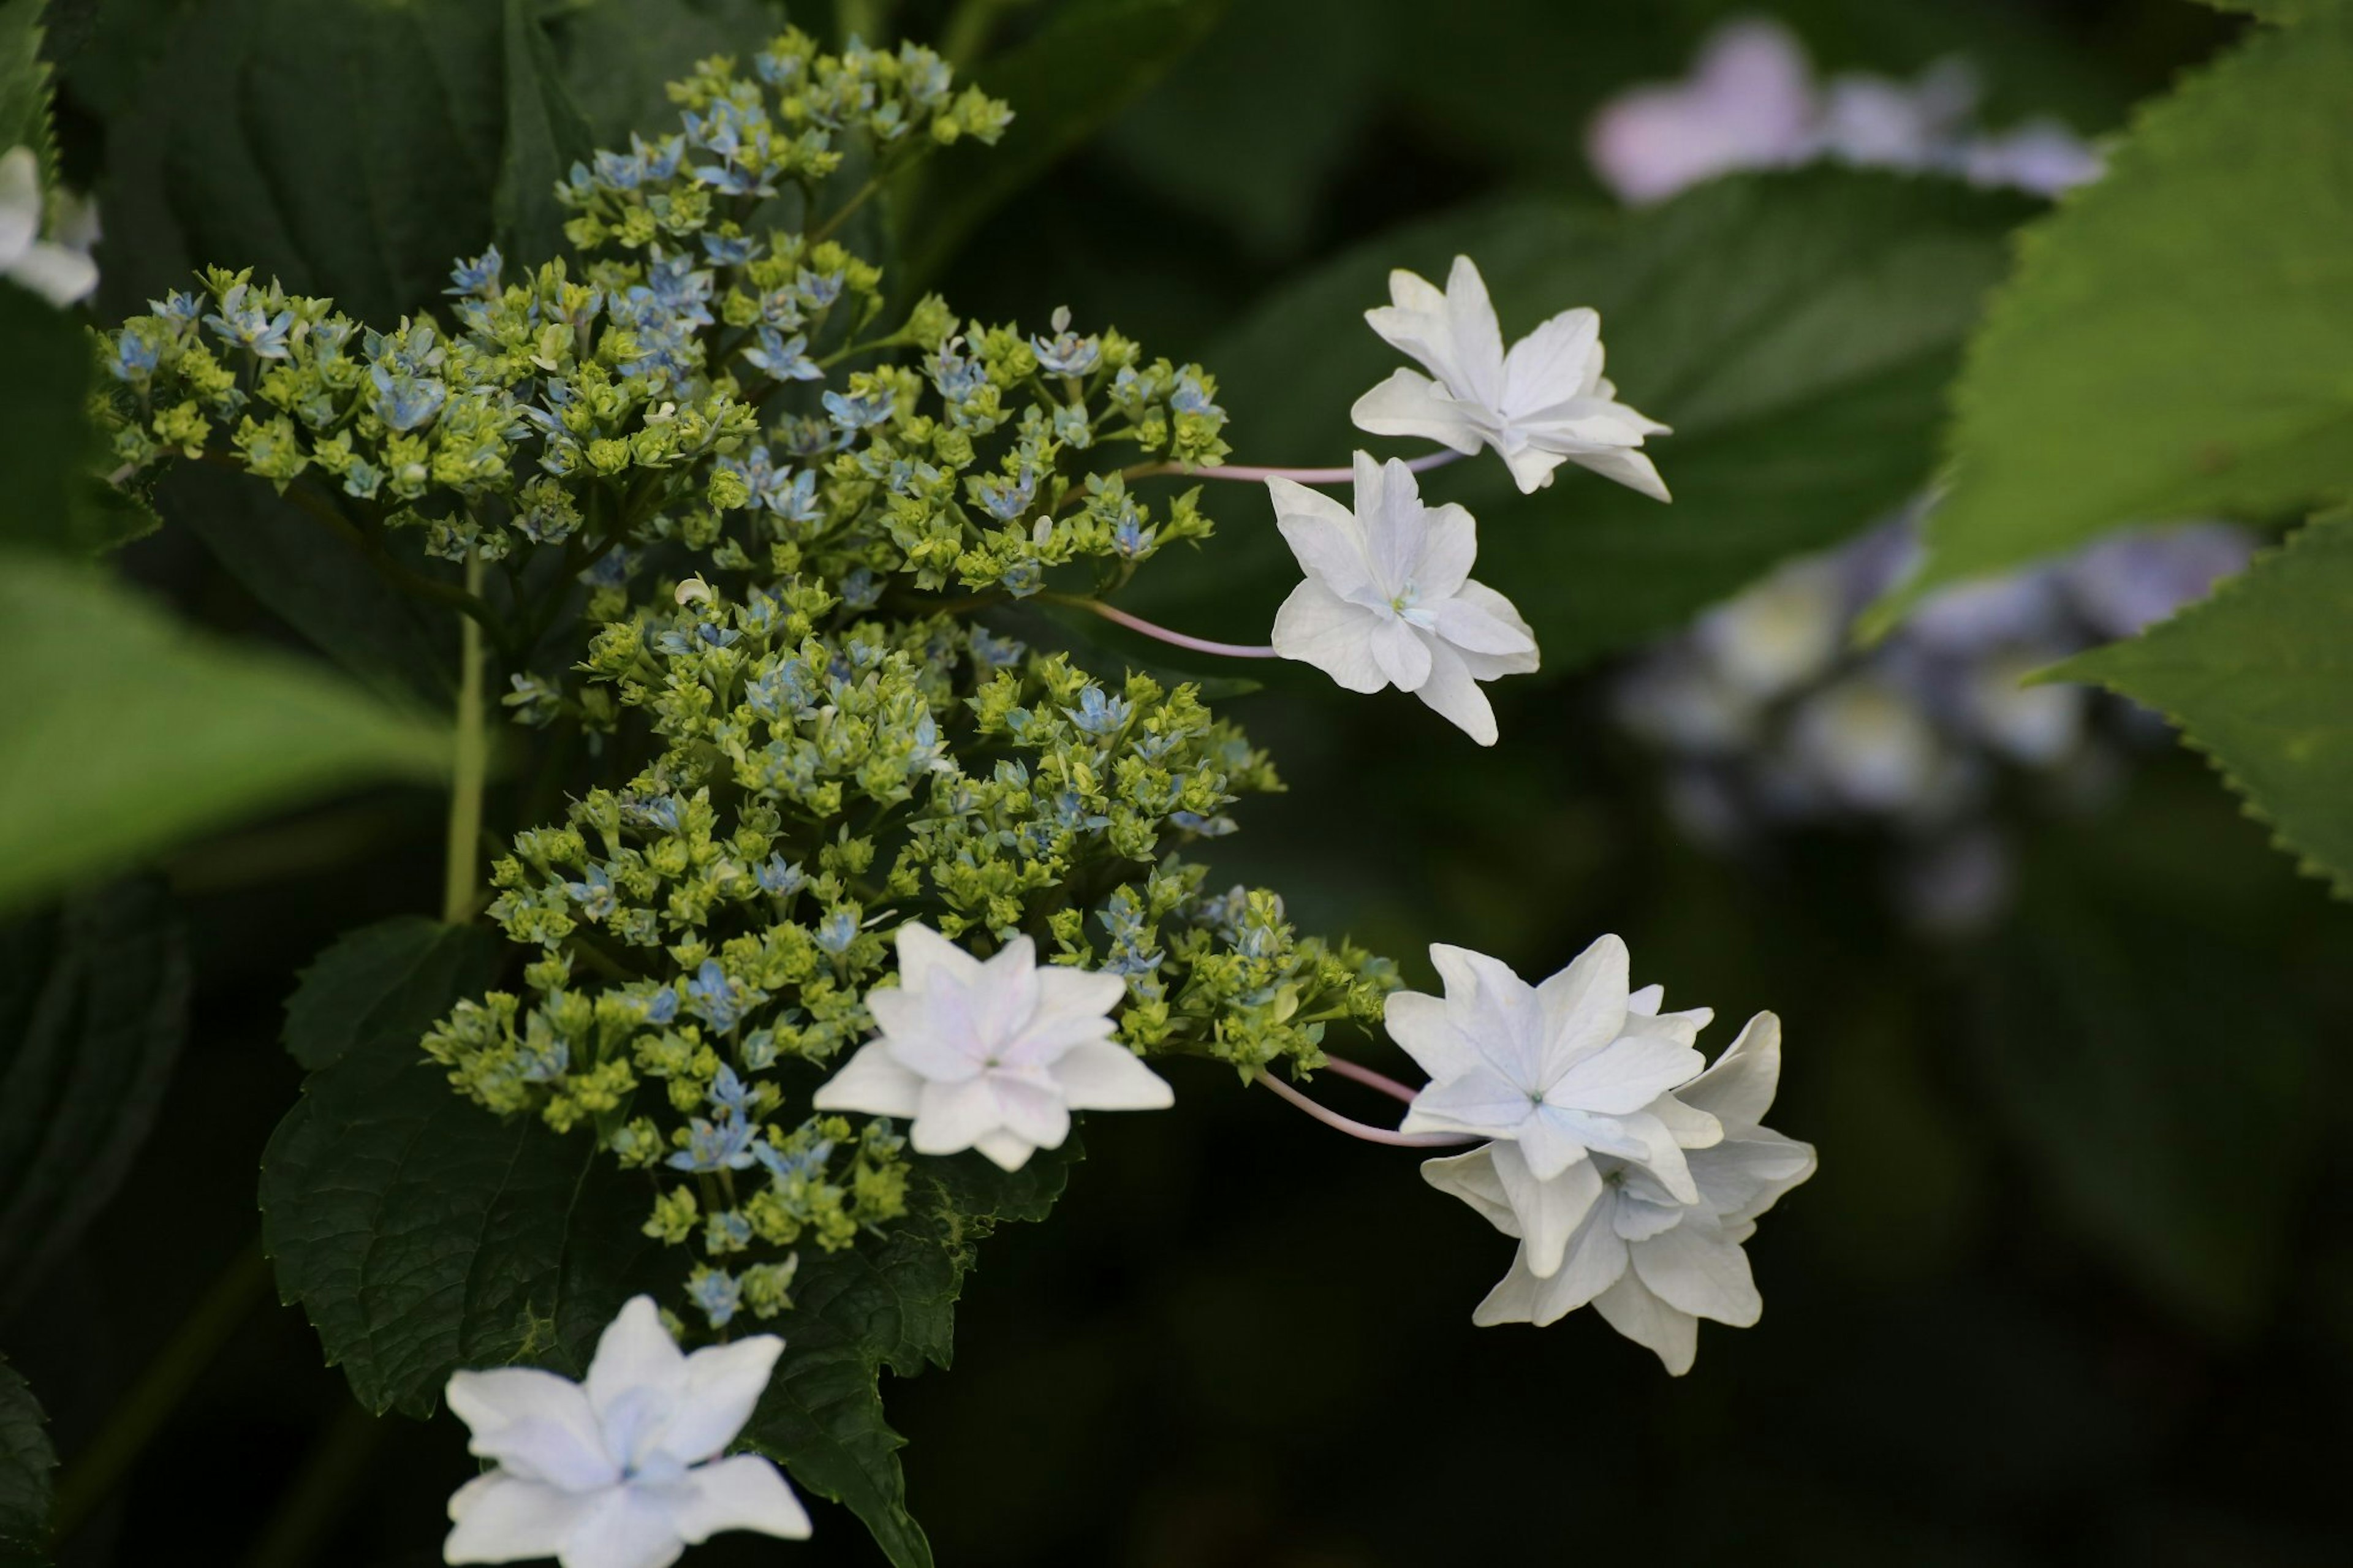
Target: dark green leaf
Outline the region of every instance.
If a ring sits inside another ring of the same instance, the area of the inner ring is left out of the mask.
[[[593,149],[590,129],[565,86],[544,29],[533,16],[529,0],[505,0],[502,37],[502,60],[506,96],[505,149],[494,198],[495,230],[510,261],[526,268],[568,251],[563,230],[565,214],[553,194],[575,161],[586,158]]]
[[[998,1223],[1043,1219],[1080,1156],[1075,1134],[1061,1150],[1038,1152],[1020,1172],[1006,1174],[974,1154],[918,1163],[909,1216],[880,1241],[865,1238],[841,1254],[804,1254],[794,1289],[795,1310],[778,1321],[787,1347],[745,1437],[786,1464],[800,1486],[853,1509],[897,1568],[929,1568],[934,1557],[923,1532],[907,1511],[898,1450],[906,1441],[884,1422],[879,1384],[881,1370],[912,1377],[928,1364],[947,1367],[953,1350],[953,1309],[979,1243]]]
[[[57,1458],[47,1431],[45,1414],[22,1377],[0,1359],[0,1568],[46,1568],[50,1561],[48,1542]]]
[[[1059,10],[1037,35],[979,68],[973,75],[986,91],[1011,104],[1016,120],[997,146],[949,150],[929,172],[929,187],[939,194],[921,208],[919,226],[906,237],[916,284],[936,273],[987,215],[1078,147],[1159,78],[1214,27],[1229,0],[1075,0]]]
[[[351,1051],[412,1050],[457,998],[479,995],[493,980],[502,945],[495,934],[481,927],[448,925],[419,917],[400,917],[343,934],[303,973],[287,1005],[283,1041],[297,1062],[310,1071],[326,1068]]]
[[[768,0],[587,0],[554,20],[551,30],[569,95],[585,118],[596,147],[624,147],[632,131],[651,137],[675,129],[681,110],[667,99],[665,84],[688,74],[697,60],[720,53],[744,59],[784,28],[785,12]]]
[[[0,710],[0,903],[17,902],[264,810],[380,778],[435,779],[447,768],[448,741],[441,731],[389,710],[346,683],[289,658],[226,646],[180,625],[145,600],[89,571],[45,556],[0,554],[0,651],[16,690]]]
[[[2353,141],[2353,16],[2335,7],[2294,28],[2255,31],[2241,47],[2144,112],[2101,181],[2079,192],[2027,235],[2015,277],[1989,312],[1956,392],[1952,490],[1928,526],[1929,563],[1904,602],[1936,585],[2058,552],[2121,523],[2213,512],[2263,516],[2353,491],[2353,406],[2338,367],[2353,357],[2353,191],[2337,151]]]
[[[1354,400],[1405,361],[1364,325],[1364,310],[1386,302],[1392,266],[1440,279],[1456,253],[1479,261],[1511,338],[1571,305],[1600,310],[1610,373],[1629,403],[1676,428],[1649,447],[1677,499],[1666,507],[1567,466],[1550,489],[1522,498],[1491,453],[1428,475],[1425,495],[1466,502],[1481,520],[1478,576],[1510,596],[1535,628],[1549,670],[1559,671],[1672,626],[1790,555],[1827,545],[1866,526],[1914,494],[1929,476],[1942,389],[1984,290],[2000,272],[2003,233],[2026,205],[1938,183],[1843,171],[1722,181],[1648,213],[1627,215],[1531,202],[1483,207],[1423,222],[1375,241],[1278,294],[1209,352],[1238,462],[1343,466],[1354,447],[1396,450],[1349,425]],[[1196,557],[1171,552],[1139,575],[1132,595],[1153,620],[1224,640],[1261,642],[1298,574],[1258,488],[1219,484],[1206,498],[1222,520],[1220,536]]]
[[[526,1361],[579,1375],[597,1334],[628,1294],[632,1273],[653,1247],[638,1232],[653,1194],[644,1179],[625,1173],[584,1133],[564,1138],[530,1117],[503,1121],[458,1095],[412,1037],[390,1030],[393,1010],[438,1017],[459,998],[462,964],[439,972],[413,971],[415,988],[383,1010],[375,1026],[354,1031],[343,1054],[307,1079],[301,1099],[280,1123],[264,1155],[260,1189],[265,1249],[275,1261],[281,1297],[301,1304],[320,1335],[328,1363],[343,1365],[356,1397],[372,1411],[429,1415],[452,1370]],[[408,962],[398,942],[370,943],[387,985]],[[356,991],[372,990],[347,952],[333,983]]]
[[[2052,679],[2096,682],[2168,715],[2182,730],[2184,741],[2213,760],[2253,816],[2274,828],[2280,847],[2296,856],[2307,872],[2328,879],[2341,896],[2353,897],[2353,518],[2317,521],[2202,603],[2137,638],[2094,650],[2047,672]]]

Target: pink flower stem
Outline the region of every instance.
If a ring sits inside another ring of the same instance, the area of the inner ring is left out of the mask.
[[[1165,628],[1096,599],[1060,594],[1040,594],[1037,597],[1072,607],[1086,610],[1146,637],[1197,652],[1238,658],[1271,658],[1280,657],[1273,647],[1236,645],[1195,637]]]
[[[1364,1141],[1391,1146],[1416,1148],[1460,1147],[1482,1142],[1473,1137],[1436,1133],[1410,1134],[1362,1123],[1328,1110],[1275,1077],[1261,1071],[1255,1079],[1318,1121]]]
[[[1195,466],[1166,463],[1144,466],[1125,471],[1129,479],[1169,475],[1196,479],[1258,482],[1277,477],[1305,484],[1349,483],[1354,478],[1354,467],[1299,468],[1241,465]],[[1419,474],[1458,460],[1466,455],[1448,448],[1407,462],[1408,469]]]
[[[1327,1058],[1326,1067],[1335,1073],[1380,1091],[1409,1105],[1415,1100],[1417,1091],[1398,1081],[1362,1065],[1340,1058]]]

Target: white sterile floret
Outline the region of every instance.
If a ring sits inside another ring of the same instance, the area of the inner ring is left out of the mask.
[[[1676,1100],[1720,1123],[1721,1141],[1687,1155],[1693,1195],[1672,1194],[1652,1170],[1603,1154],[1593,1159],[1593,1197],[1564,1244],[1560,1238],[1563,1200],[1535,1192],[1515,1170],[1511,1145],[1493,1143],[1464,1155],[1429,1162],[1422,1168],[1430,1184],[1462,1199],[1522,1244],[1510,1270],[1473,1314],[1481,1327],[1519,1321],[1546,1325],[1589,1301],[1619,1332],[1654,1351],[1671,1373],[1681,1375],[1694,1363],[1699,1317],[1745,1328],[1758,1321],[1762,1305],[1742,1245],[1754,1232],[1756,1219],[1815,1171],[1813,1147],[1786,1138],[1759,1124],[1778,1086],[1780,1026],[1773,1014],[1759,1014],[1714,1068],[1675,1093]]]
[[[81,232],[68,237],[83,240],[79,247],[40,239],[45,216],[37,156],[31,148],[19,146],[0,156],[0,273],[61,308],[83,299],[95,289],[100,274],[87,252],[89,241],[95,238],[94,220],[87,217],[73,226]]]
[[[1563,311],[1504,351],[1498,320],[1481,273],[1468,257],[1457,257],[1444,292],[1418,275],[1402,269],[1391,273],[1392,306],[1368,310],[1366,320],[1382,338],[1422,364],[1431,375],[1401,369],[1359,399],[1351,414],[1357,427],[1380,436],[1425,437],[1469,456],[1485,445],[1504,458],[1524,494],[1548,486],[1559,463],[1571,461],[1663,502],[1669,491],[1641,447],[1646,436],[1669,433],[1669,428],[1619,402],[1612,384],[1605,376],[1598,312],[1583,308]]]
[[[1476,524],[1460,505],[1424,506],[1414,474],[1399,460],[1380,464],[1360,451],[1355,457],[1355,509],[1287,479],[1268,479],[1280,529],[1306,576],[1279,611],[1271,641],[1279,656],[1315,665],[1348,690],[1370,693],[1392,685],[1413,694],[1484,746],[1498,739],[1493,711],[1477,682],[1537,669],[1540,657],[1531,629],[1504,595],[1468,577],[1476,555]]]
[[[684,1354],[671,1339],[649,1297],[631,1299],[603,1333],[585,1384],[533,1367],[457,1372],[447,1386],[448,1405],[471,1430],[470,1453],[496,1461],[498,1468],[466,1483],[450,1499],[445,1561],[455,1565],[555,1557],[565,1568],[667,1568],[690,1546],[724,1531],[747,1530],[793,1540],[810,1536],[810,1521],[776,1465],[757,1454],[717,1458],[744,1426],[768,1383],[784,1342],[774,1335],[755,1336]]]
[[[941,1155],[975,1148],[1006,1170],[1018,1169],[1036,1149],[1059,1147],[1069,1134],[1072,1110],[1154,1110],[1174,1104],[1170,1086],[1114,1038],[1111,1013],[1127,994],[1122,977],[1058,965],[1038,966],[1029,937],[1017,937],[985,963],[925,926],[911,922],[897,933],[901,984],[870,992],[865,1001],[881,1032],[814,1096],[815,1108],[913,1119],[909,1139],[917,1152]]]
[[[1530,1181],[1552,1183],[1593,1154],[1609,1154],[1646,1166],[1683,1202],[1696,1199],[1683,1151],[1711,1145],[1721,1134],[1714,1118],[1678,1102],[1668,1092],[1692,1080],[1706,1065],[1693,1043],[1712,1015],[1704,1009],[1661,1016],[1657,991],[1629,992],[1629,953],[1621,939],[1608,934],[1541,985],[1531,986],[1500,961],[1463,949],[1434,944],[1430,953],[1445,984],[1445,996],[1398,992],[1387,999],[1386,1026],[1392,1038],[1430,1076],[1400,1124],[1406,1133],[1465,1134],[1509,1142]]]

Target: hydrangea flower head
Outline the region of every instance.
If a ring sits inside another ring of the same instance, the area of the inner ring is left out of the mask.
[[[1071,1110],[1165,1110],[1175,1099],[1168,1084],[1113,1037],[1111,1013],[1128,994],[1122,977],[1058,965],[1039,967],[1030,938],[1016,937],[985,963],[924,925],[911,922],[898,932],[901,985],[870,992],[865,1001],[881,1032],[814,1096],[815,1108],[913,1119],[909,1142],[920,1154],[946,1154],[975,1148],[1006,1170],[1018,1169],[1037,1149],[1060,1147],[1069,1134]]]
[[[690,1546],[726,1530],[750,1530],[791,1540],[812,1533],[807,1514],[776,1465],[757,1454],[718,1458],[749,1419],[784,1347],[780,1338],[763,1334],[684,1354],[672,1341],[649,1297],[631,1299],[604,1332],[584,1384],[533,1367],[458,1372],[446,1387],[449,1407],[472,1431],[470,1451],[498,1466],[463,1486],[451,1497],[444,1560],[455,1565],[554,1557],[565,1568],[667,1568]]]
[[[1468,456],[1490,446],[1504,459],[1524,494],[1548,486],[1562,461],[1573,462],[1663,502],[1671,496],[1641,446],[1645,437],[1669,429],[1621,403],[1605,375],[1598,312],[1583,307],[1560,313],[1505,351],[1495,310],[1480,270],[1468,257],[1457,257],[1443,291],[1415,273],[1401,268],[1390,274],[1392,305],[1366,311],[1366,321],[1382,338],[1422,364],[1430,375],[1403,368],[1359,399],[1351,413],[1356,426],[1375,435],[1424,437]]]
[[[1271,641],[1280,656],[1315,665],[1348,690],[1369,693],[1392,685],[1413,694],[1484,746],[1495,743],[1498,732],[1493,710],[1478,682],[1539,668],[1534,633],[1503,595],[1468,577],[1476,554],[1476,524],[1460,505],[1424,506],[1414,474],[1399,460],[1381,465],[1361,451],[1355,458],[1356,510],[1282,477],[1268,479],[1282,532],[1307,576],[1280,609]]]

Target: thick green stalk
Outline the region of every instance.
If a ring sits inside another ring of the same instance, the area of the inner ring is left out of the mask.
[[[473,918],[478,894],[477,868],[488,761],[485,686],[485,650],[482,628],[472,617],[461,620],[461,668],[455,723],[455,749],[447,847],[443,919],[450,924],[465,924]],[[470,551],[465,569],[468,593],[480,595],[486,566],[480,551]]]

